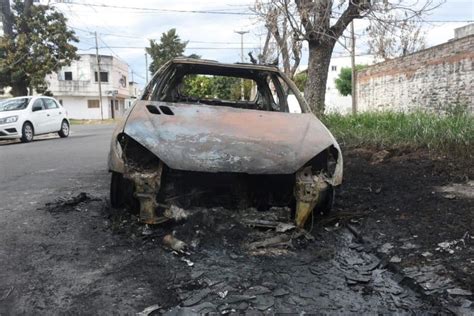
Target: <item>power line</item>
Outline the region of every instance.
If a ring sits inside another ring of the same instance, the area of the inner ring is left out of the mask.
[[[437,23],[470,23],[474,22],[474,20],[422,20],[422,22]]]
[[[258,14],[251,12],[232,12],[224,11],[227,9],[207,10],[188,10],[168,9],[164,9],[141,7],[134,7],[124,6],[112,5],[93,3],[83,3],[68,1],[67,4],[74,5],[93,7],[97,7],[117,9],[135,10],[144,11],[156,12],[171,13],[183,13],[206,14],[231,15],[239,15],[254,16]]]
[[[126,64],[130,69],[132,73],[143,79],[145,79],[145,78],[137,73],[130,64],[129,64],[113,50],[103,39],[99,37],[100,41],[105,45],[105,48],[109,49],[116,58],[117,58]],[[101,48],[103,47],[98,47]]]
[[[115,57],[116,57],[126,63],[126,61],[121,58],[105,41],[101,38],[99,38],[101,42],[105,45],[105,48],[109,49]]]
[[[101,35],[116,37],[126,38],[130,38],[138,40],[147,39],[151,39],[153,38],[148,38],[144,36],[135,35],[129,34],[125,34],[105,33],[101,33]],[[240,42],[236,41],[234,42],[230,41],[199,41],[189,40],[188,43],[201,44],[240,44]],[[252,44],[256,45],[259,43],[254,43]]]
[[[238,50],[241,48],[239,47],[186,47],[186,49],[191,50]],[[99,47],[99,48],[120,49],[143,49],[146,47],[140,46],[105,46],[103,47]],[[81,49],[79,50],[85,51],[93,49],[95,49],[95,47],[89,47],[91,48]],[[244,49],[259,49],[259,47],[244,47]]]

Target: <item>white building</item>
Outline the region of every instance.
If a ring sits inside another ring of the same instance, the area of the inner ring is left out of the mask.
[[[79,119],[99,119],[116,118],[121,117],[128,106],[124,101],[129,98],[130,94],[128,79],[128,65],[124,62],[112,56],[100,55],[100,77],[102,93],[102,108],[101,110],[99,99],[99,88],[96,56],[92,54],[81,54],[79,60],[72,62],[70,66],[65,66],[58,72],[47,76],[48,88],[59,101],[66,109],[70,118]]]
[[[352,112],[352,100],[351,95],[346,96],[342,96],[339,92],[336,87],[335,81],[338,77],[340,73],[342,68],[351,68],[351,56],[344,56],[342,57],[332,57],[330,63],[328,72],[328,76],[326,88],[325,105],[326,105],[325,110],[326,113],[330,113],[335,112],[343,114],[348,114]],[[370,55],[355,56],[355,61],[356,65],[370,65],[374,63],[374,56]]]
[[[335,112],[343,114],[351,113],[352,109],[352,103],[351,96],[342,96],[339,92],[336,87],[335,81],[338,77],[343,67],[351,68],[351,56],[340,56],[342,57],[333,56],[331,59],[328,71],[328,75],[326,87],[325,104],[325,112],[330,113]],[[355,57],[356,65],[370,65],[374,63],[374,55],[360,55]],[[301,66],[300,71],[306,70],[308,66]]]
[[[131,81],[129,83],[129,98],[125,100],[125,107],[126,109],[130,107],[141,95],[142,91],[139,86],[137,82]]]

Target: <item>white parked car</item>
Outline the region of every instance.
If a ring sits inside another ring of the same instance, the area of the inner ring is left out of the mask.
[[[41,96],[28,96],[26,97],[16,97],[0,101],[0,140],[5,139],[21,139],[22,142],[28,142],[32,141],[35,135],[51,133],[58,133],[60,137],[69,137],[70,125],[66,111],[58,101],[51,97]]]

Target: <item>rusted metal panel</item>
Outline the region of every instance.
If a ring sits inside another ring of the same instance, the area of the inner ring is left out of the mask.
[[[337,143],[323,124],[312,113],[295,114],[241,109],[229,107],[140,101],[136,104],[127,121],[124,132],[146,147],[171,168],[180,170],[210,172],[236,172],[254,174],[293,174],[312,158],[333,144],[338,149]],[[151,114],[145,106],[150,104],[156,106],[167,105],[175,115]]]

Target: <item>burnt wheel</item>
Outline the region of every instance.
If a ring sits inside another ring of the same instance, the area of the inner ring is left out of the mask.
[[[325,193],[324,197],[321,202],[317,205],[315,209],[318,209],[320,214],[323,215],[329,215],[333,207],[335,199],[335,189],[331,185]]]
[[[110,202],[112,207],[116,208],[120,208],[124,206],[125,205],[124,192],[124,181],[122,173],[112,172],[110,188]]]
[[[112,172],[110,188],[110,203],[113,208],[121,208],[126,207],[133,213],[138,213],[139,209],[139,201],[133,196],[134,188],[133,184],[130,180],[123,177],[123,174],[116,172]]]

